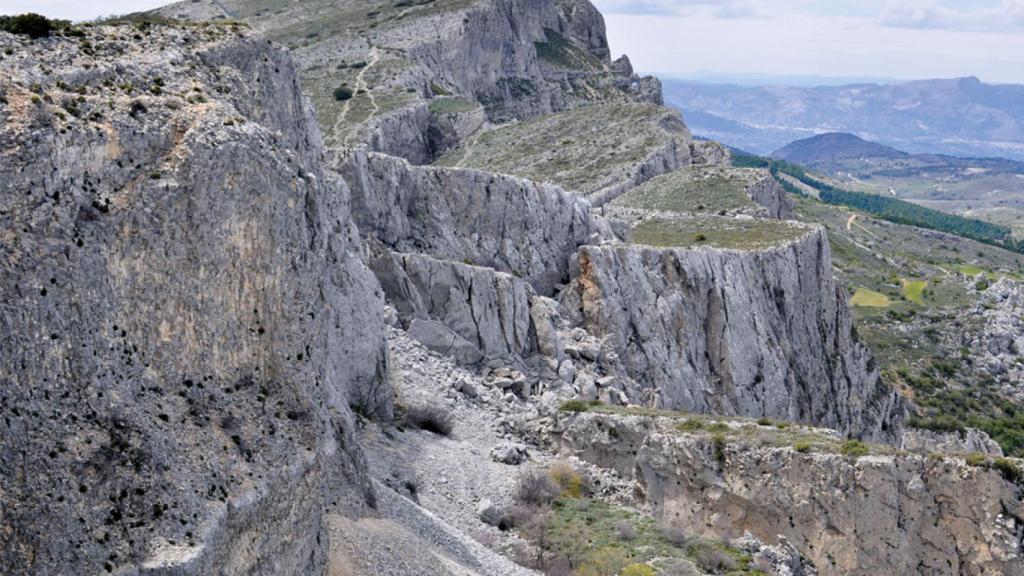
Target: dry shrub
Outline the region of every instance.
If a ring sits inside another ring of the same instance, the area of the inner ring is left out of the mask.
[[[442,436],[450,436],[452,432],[454,425],[451,415],[447,410],[439,406],[428,404],[409,406],[405,414],[405,422],[409,425],[420,429],[429,431]]]

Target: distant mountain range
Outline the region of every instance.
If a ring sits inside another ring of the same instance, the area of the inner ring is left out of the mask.
[[[986,84],[973,77],[959,79],[931,80],[886,84],[858,84],[810,87],[762,86],[756,87],[727,84],[713,84],[670,79],[664,81],[665,102],[682,110],[688,124],[695,133],[760,154],[768,154],[792,141],[827,132],[844,132],[912,153],[940,153],[961,156],[993,156],[1024,160],[1024,86]]]
[[[827,133],[793,142],[775,151],[771,158],[802,166],[829,177],[837,184],[847,189],[893,196],[945,212],[981,219],[1009,227],[1024,234],[1024,162],[998,158],[964,158],[941,154],[911,154],[889,146],[868,141],[850,133]]]

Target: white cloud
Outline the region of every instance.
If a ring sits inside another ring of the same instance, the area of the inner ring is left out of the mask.
[[[804,75],[830,77],[861,77],[910,79],[977,76],[988,82],[1024,83],[1024,34],[896,27],[878,24],[872,17],[848,18],[793,16],[769,20],[665,16],[655,15],[610,14],[607,18],[610,45],[616,54],[627,53],[639,72],[672,75],[693,75],[710,71],[723,75],[763,74],[768,75]]]
[[[947,7],[934,0],[888,0],[878,19],[881,24],[896,27],[931,29],[962,30],[985,32],[1005,31],[1024,28],[1024,0],[1001,0],[1000,5],[979,7],[972,9],[959,9]]]
[[[594,0],[595,5],[603,12],[607,14],[656,14],[678,16],[732,18],[760,18],[772,15],[773,11],[769,9],[763,0],[603,0]]]
[[[17,14],[29,12],[35,12],[51,18],[66,19],[75,21],[90,20],[105,16],[116,15],[149,10],[169,3],[172,0],[103,0],[99,1],[63,0],[0,0],[0,14]]]

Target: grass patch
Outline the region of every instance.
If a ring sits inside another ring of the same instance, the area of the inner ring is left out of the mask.
[[[784,221],[752,219],[741,219],[712,216],[701,216],[692,218],[665,220],[652,219],[641,222],[633,230],[633,238],[636,243],[659,247],[679,247],[683,248],[707,246],[721,249],[750,250],[767,249],[801,237],[811,230],[806,226]]]
[[[553,65],[574,70],[598,70],[602,68],[601,62],[584,48],[578,46],[551,28],[544,28],[545,42],[534,42],[537,54],[540,59]]]
[[[473,168],[517,176],[540,182],[550,182],[579,193],[589,194],[628,180],[646,158],[660,148],[685,138],[685,130],[676,113],[667,109],[647,104],[620,103],[592,105],[476,133],[436,162],[443,166]]]
[[[765,175],[760,171],[747,169],[731,169],[715,166],[698,166],[676,171],[654,178],[611,202],[614,206],[688,213],[716,213],[756,209],[756,205],[746,193],[746,189]]]
[[[906,279],[903,279],[901,283],[902,292],[905,298],[910,301],[920,305],[924,305],[925,292],[928,285],[928,281],[914,281]]]
[[[889,298],[885,295],[862,287],[856,290],[850,301],[851,305],[860,307],[883,308],[889,307],[891,303]]]
[[[463,98],[455,97],[444,97],[442,98],[436,98],[431,100],[428,106],[429,113],[437,114],[459,114],[475,110],[479,105]]]

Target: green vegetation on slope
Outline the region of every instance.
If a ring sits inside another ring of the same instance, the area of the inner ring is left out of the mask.
[[[574,573],[583,576],[652,576],[656,574],[685,574],[708,573],[732,576],[756,576],[764,573],[752,567],[752,557],[723,543],[690,536],[670,525],[658,523],[651,515],[592,497],[588,478],[566,462],[556,462],[547,469],[528,470],[521,476],[516,496],[517,504],[508,521],[520,535],[536,545],[532,557],[522,558],[521,562],[550,574]]]
[[[796,211],[799,219],[824,225],[829,235],[833,262],[840,282],[854,294],[859,287],[884,296],[890,301],[887,308],[852,305],[857,333],[871,349],[887,381],[902,391],[912,406],[911,426],[947,431],[959,431],[971,425],[990,434],[1010,456],[1024,455],[1024,406],[1016,401],[982,367],[974,364],[964,347],[964,338],[981,329],[982,321],[977,315],[965,313],[980,304],[981,295],[971,278],[984,271],[991,278],[1006,276],[1016,278],[1024,260],[1022,256],[997,247],[949,235],[936,242],[935,233],[904,225],[893,224],[808,197],[796,197]],[[922,298],[916,302],[918,287]]]
[[[890,304],[890,300],[886,295],[864,288],[858,288],[849,302],[854,306],[878,308],[888,308]]]
[[[924,300],[928,284],[927,281],[915,281],[906,279],[902,279],[902,290],[903,294],[908,300],[921,305],[924,305]]]
[[[463,98],[455,97],[443,97],[431,100],[427,110],[434,114],[459,114],[475,110],[479,105]]]
[[[473,168],[522,177],[541,182],[551,182],[572,191],[588,194],[630,179],[640,163],[658,150],[671,144],[674,139],[690,139],[676,112],[655,105],[645,104],[618,103],[587,106],[541,117],[530,121],[506,125],[477,133],[440,159],[437,164],[444,166]]]
[[[942,231],[1016,251],[1024,251],[1024,243],[1019,243],[1013,239],[1009,228],[983,221],[945,213],[891,197],[874,194],[844,190],[810,176],[801,167],[781,161],[772,161],[770,168],[773,174],[784,173],[817,190],[821,200],[828,203],[851,207],[868,213],[891,222]]]
[[[809,227],[791,222],[755,219],[741,219],[712,216],[697,216],[688,218],[672,219],[651,219],[640,222],[633,230],[633,238],[636,243],[659,247],[710,247],[722,249],[751,250],[770,248],[805,235],[811,231]]]
[[[671,172],[653,179],[617,198],[611,205],[649,210],[660,210],[687,213],[720,213],[756,209],[758,205],[751,200],[746,191],[748,187],[762,177],[763,172],[736,168],[731,169],[715,166],[695,166]]]

